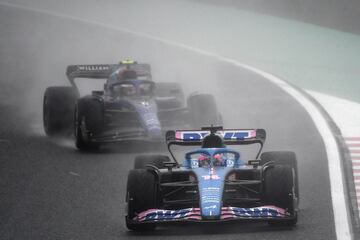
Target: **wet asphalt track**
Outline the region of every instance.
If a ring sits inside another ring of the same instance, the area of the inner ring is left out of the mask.
[[[73,21],[6,7],[0,7],[0,113],[0,239],[117,239],[138,238],[143,235],[147,239],[317,239],[334,239],[335,235],[326,156],[322,141],[310,118],[301,106],[288,95],[262,78],[239,69],[202,56],[137,37]],[[253,128],[265,128],[268,132],[268,139],[264,150],[291,150],[296,152],[298,158],[301,201],[298,226],[293,229],[274,229],[263,223],[242,223],[161,227],[153,233],[137,234],[128,232],[124,225],[124,198],[127,172],[131,167],[139,148],[146,152],[154,146],[110,147],[98,153],[81,153],[75,150],[70,140],[50,139],[42,134],[40,117],[42,93],[46,86],[66,83],[64,72],[67,64],[80,63],[97,63],[114,62],[128,55],[153,64],[154,79],[183,81],[186,91],[199,89],[216,94],[226,127]]]

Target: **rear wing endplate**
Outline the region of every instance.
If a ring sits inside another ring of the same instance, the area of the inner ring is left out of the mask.
[[[236,145],[251,144],[255,143],[264,144],[266,137],[266,133],[264,129],[225,129],[223,130],[216,130],[215,134],[219,135],[223,138],[225,145]],[[166,140],[168,144],[177,145],[194,145],[192,146],[200,145],[205,136],[209,135],[212,132],[209,130],[176,130],[174,131],[168,131],[166,134]]]

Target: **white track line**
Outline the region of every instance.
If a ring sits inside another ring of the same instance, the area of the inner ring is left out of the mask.
[[[220,61],[232,64],[241,68],[249,70],[262,76],[282,89],[297,100],[305,109],[311,117],[314,123],[323,139],[328,159],[328,167],[330,180],[334,217],[337,239],[347,240],[352,238],[351,235],[351,227],[349,224],[349,215],[345,197],[344,186],[344,175],[343,175],[339,149],[331,130],[327,122],[318,109],[311,101],[300,92],[291,86],[285,81],[271,74],[251,66],[239,62],[233,59],[220,56],[214,53],[173,41],[159,38],[151,35],[133,31],[125,28],[120,28],[116,26],[95,21],[58,13],[52,11],[44,10],[7,3],[0,3],[5,6],[20,8],[24,10],[28,10],[52,16],[75,20],[85,23],[130,34],[151,40],[157,41],[168,45],[195,52],[202,55],[216,58]]]
[[[304,107],[311,117],[319,132],[323,139],[328,159],[328,164],[332,198],[334,217],[337,239],[351,239],[351,228],[349,224],[349,210],[346,202],[344,188],[344,176],[343,174],[340,156],[340,152],[332,132],[327,122],[315,105],[300,92],[288,84],[283,80],[270,74],[249,66],[244,67],[263,76],[273,82],[292,96]]]

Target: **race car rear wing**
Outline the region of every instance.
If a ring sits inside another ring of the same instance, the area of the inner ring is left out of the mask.
[[[145,76],[151,79],[151,68],[149,64],[145,64],[135,63],[129,64],[120,63],[118,64],[107,64],[85,65],[70,65],[67,67],[66,74],[70,82],[73,87],[77,88],[77,87],[74,81],[77,78],[86,78],[103,79],[107,79],[114,72],[122,68],[125,69],[132,70],[136,72],[138,76]]]
[[[211,133],[219,135],[223,138],[224,144],[229,145],[239,145],[260,144],[260,148],[256,158],[258,158],[262,150],[264,143],[266,139],[266,131],[263,129],[224,129],[221,127],[206,127],[201,130],[183,130],[167,131],[166,136],[166,140],[170,153],[172,154],[170,147],[173,145],[190,146],[201,146],[203,138]]]

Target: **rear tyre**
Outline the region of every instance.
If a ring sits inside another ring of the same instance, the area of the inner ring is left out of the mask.
[[[64,87],[51,87],[47,88],[44,94],[43,103],[43,124],[46,135],[50,136],[71,134],[73,119],[73,114],[75,106],[76,101],[78,97],[77,91],[72,87]]]
[[[187,102],[190,115],[190,119],[192,127],[196,129],[200,129],[201,127],[221,124],[221,119],[219,114],[217,108],[216,102],[214,96],[210,94],[195,94],[197,95],[192,95],[188,98]]]
[[[88,151],[91,150],[96,150],[100,147],[100,143],[92,142],[92,136],[101,132],[103,125],[103,118],[102,105],[97,98],[84,98],[79,100],[76,107],[75,116],[75,131],[76,147],[80,150]]]
[[[155,176],[151,172],[144,169],[135,169],[130,171],[128,175],[127,186],[127,197],[126,195],[127,208],[126,225],[129,230],[138,231],[150,231],[156,229],[156,224],[152,223],[133,223],[132,221],[136,215],[142,212],[147,210],[156,208],[156,197],[157,193],[156,180]]]
[[[298,204],[299,202],[299,189],[298,172],[297,161],[295,153],[290,151],[274,151],[270,152],[266,152],[262,153],[260,158],[261,160],[261,165],[272,163],[276,165],[285,165],[289,166],[293,169],[294,173],[295,185],[295,193],[297,200]]]
[[[278,219],[270,220],[269,224],[273,225],[282,226],[286,226],[290,227],[295,225],[297,222],[297,211],[295,206],[294,193],[294,184],[293,171],[291,167],[287,165],[273,165],[266,168],[264,174],[264,199],[267,205],[273,205],[284,209],[291,214],[294,218],[284,220]]]

